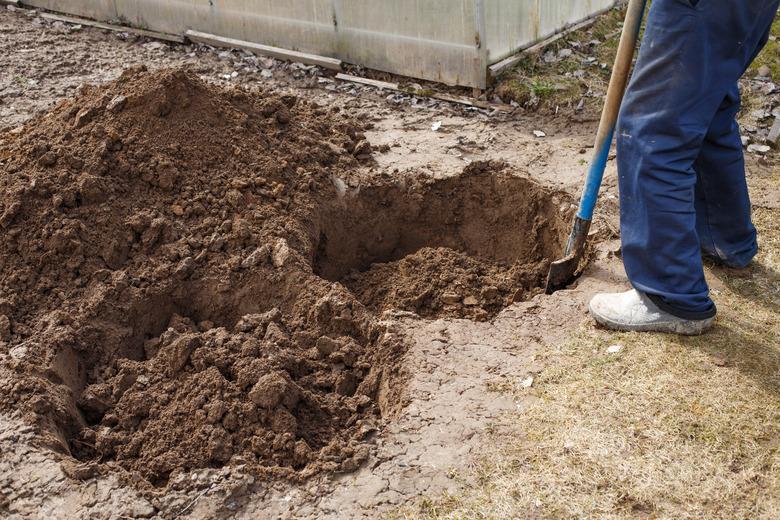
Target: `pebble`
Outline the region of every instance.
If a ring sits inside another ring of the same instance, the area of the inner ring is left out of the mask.
[[[27,347],[23,346],[17,346],[10,350],[9,354],[13,359],[20,360],[26,356],[28,351]]]
[[[621,345],[612,345],[607,348],[607,353],[611,354],[615,354],[620,352],[621,350],[622,352],[623,346]]]
[[[767,142],[771,144],[777,146],[780,142],[780,117],[776,117],[767,138]]]
[[[107,110],[113,113],[119,112],[123,109],[126,104],[127,100],[126,96],[119,95],[114,97],[107,105]]]
[[[769,78],[771,74],[771,70],[768,66],[764,65],[758,69],[758,76],[766,78]]]
[[[762,155],[767,153],[771,150],[770,146],[766,145],[754,144],[750,144],[748,147],[748,152],[751,153],[762,154]]]
[[[289,246],[287,242],[284,238],[277,239],[277,241],[273,249],[272,256],[272,262],[275,268],[279,268],[283,267],[289,258],[290,252]]]
[[[241,267],[246,268],[244,269],[254,267],[264,262],[269,257],[270,249],[266,244],[256,249],[241,262]]]
[[[441,297],[442,304],[451,305],[455,305],[461,302],[461,296],[455,293],[445,293]]]

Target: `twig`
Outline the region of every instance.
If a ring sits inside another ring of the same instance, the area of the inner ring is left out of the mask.
[[[172,518],[177,518],[187,512],[190,508],[194,506],[197,501],[211,491],[215,484],[211,484],[209,487],[197,496],[188,504]]]

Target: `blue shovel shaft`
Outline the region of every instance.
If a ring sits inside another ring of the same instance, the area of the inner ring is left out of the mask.
[[[577,215],[581,220],[591,221],[593,216],[604,174],[607,164],[614,134],[615,126],[613,125],[602,139],[596,143],[594,154],[587,176]]]
[[[646,0],[630,0],[613,70],[596,140],[594,154],[586,180],[577,215],[579,219],[590,222],[592,220],[599,192],[608,160],[620,108],[628,81],[634,54],[638,40],[646,4]]]

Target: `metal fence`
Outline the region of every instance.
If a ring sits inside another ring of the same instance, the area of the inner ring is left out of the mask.
[[[488,66],[572,24],[585,19],[615,4],[615,0],[22,0],[24,4],[102,21],[111,21],[144,29],[173,34],[181,34],[190,29],[236,39],[341,59],[347,62],[393,73],[450,84],[485,88]]]

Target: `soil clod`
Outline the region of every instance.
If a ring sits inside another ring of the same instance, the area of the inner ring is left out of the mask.
[[[505,172],[500,164],[477,162],[456,178],[440,181],[376,180],[360,168],[373,152],[359,123],[292,96],[211,86],[180,69],[149,73],[137,67],[103,88],[89,87],[17,132],[0,135],[0,143],[10,151],[0,163],[0,225],[5,248],[0,257],[0,289],[4,299],[0,319],[0,347],[10,355],[14,378],[2,381],[0,406],[22,410],[58,450],[90,464],[117,466],[142,477],[144,485],[162,486],[189,470],[239,464],[273,476],[301,479],[320,471],[356,469],[368,456],[363,434],[400,405],[403,346],[397,336],[384,334],[379,312],[396,307],[427,317],[444,316],[489,319],[507,305],[537,293],[550,260],[558,254],[570,211],[567,198]],[[85,478],[95,467],[71,465],[73,478]]]

